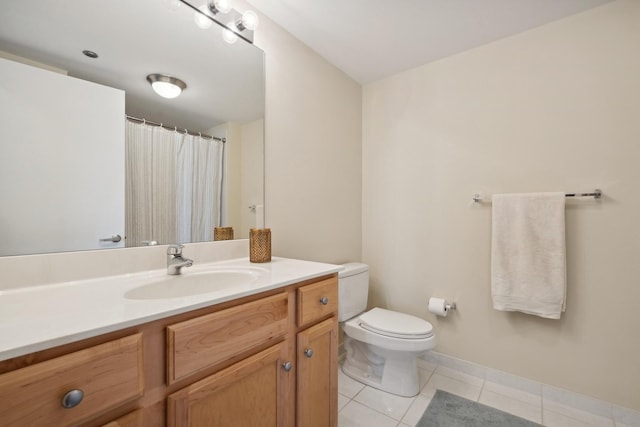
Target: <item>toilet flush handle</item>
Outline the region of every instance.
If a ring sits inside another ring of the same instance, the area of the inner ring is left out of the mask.
[[[320,303],[324,305],[327,305],[328,303],[328,299],[327,297],[323,297],[320,299]]]

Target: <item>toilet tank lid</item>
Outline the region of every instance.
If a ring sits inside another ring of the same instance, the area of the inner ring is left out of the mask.
[[[339,278],[346,277],[365,272],[369,268],[367,264],[353,262],[344,264],[343,265],[343,269],[338,272]]]

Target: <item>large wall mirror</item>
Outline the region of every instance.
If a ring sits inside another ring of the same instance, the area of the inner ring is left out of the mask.
[[[232,227],[234,238],[246,238],[249,229],[262,223],[264,199],[264,52],[240,38],[232,45],[222,38],[222,28],[212,21],[197,19],[195,8],[184,2],[172,0],[56,0],[3,0],[0,18],[0,202],[0,256],[204,241],[229,238],[228,227]],[[168,99],[155,94],[148,79],[151,73],[180,78],[187,86],[178,97]]]

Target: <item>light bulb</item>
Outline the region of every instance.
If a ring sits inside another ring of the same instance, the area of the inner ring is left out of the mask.
[[[147,76],[147,80],[151,85],[153,90],[159,95],[165,98],[174,98],[180,95],[183,90],[187,87],[185,82],[177,78],[162,74],[150,74]]]
[[[197,26],[202,29],[206,29],[210,28],[212,24],[212,20],[208,17],[208,13],[209,9],[207,4],[198,7],[200,12],[194,10],[194,20]]]
[[[165,82],[153,82],[152,85],[153,90],[159,95],[165,98],[171,99],[179,96],[182,90],[177,86],[173,84]]]
[[[228,13],[231,9],[232,8],[230,3],[229,0],[213,0],[213,5],[217,12],[224,13]]]
[[[253,11],[249,10],[250,11],[246,11],[242,14],[241,23],[238,27],[241,30],[247,29],[253,31],[257,28],[259,22],[257,14]]]
[[[238,39],[238,37],[234,31],[232,30],[236,28],[234,23],[229,23],[222,33],[223,40],[228,43],[231,44],[235,43]]]

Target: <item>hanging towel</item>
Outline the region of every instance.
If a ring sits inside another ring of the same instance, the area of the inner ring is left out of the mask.
[[[497,194],[492,197],[492,296],[495,309],[505,311],[519,311],[547,318],[558,319],[565,308],[566,287],[565,218],[565,193],[530,193],[528,194]]]

